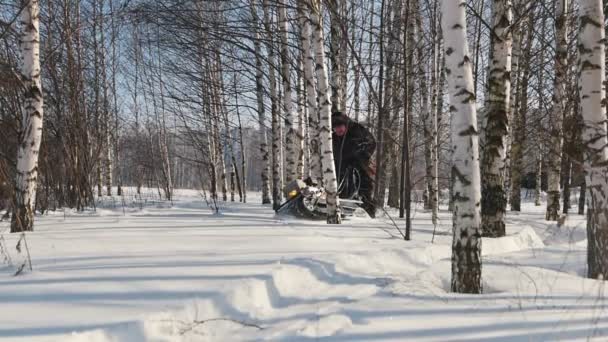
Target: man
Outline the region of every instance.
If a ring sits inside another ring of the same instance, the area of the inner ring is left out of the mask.
[[[372,200],[373,186],[373,181],[371,176],[370,160],[375,150],[376,144],[375,139],[371,133],[362,125],[350,119],[342,112],[336,112],[332,114],[333,144],[333,150],[336,169],[339,185],[343,181],[349,168],[356,169],[360,175],[360,185],[358,193],[363,203],[362,207],[372,218],[375,217],[375,206]],[[345,197],[349,195],[345,189],[340,193],[341,197]]]

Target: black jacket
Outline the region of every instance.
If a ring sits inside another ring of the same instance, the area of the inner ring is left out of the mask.
[[[376,142],[374,136],[362,125],[349,119],[347,126],[347,132],[342,138],[333,133],[332,137],[333,141],[333,150],[336,169],[340,174],[349,166],[356,167],[360,169],[364,166],[368,166],[376,147]]]

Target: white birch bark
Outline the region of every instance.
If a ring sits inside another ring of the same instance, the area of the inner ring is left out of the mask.
[[[551,111],[549,123],[550,131],[550,138],[549,151],[547,161],[547,176],[548,176],[546,220],[551,221],[556,221],[560,215],[560,186],[561,164],[563,133],[563,116],[566,109],[566,82],[568,50],[568,44],[567,40],[568,32],[568,21],[567,16],[568,0],[556,0],[556,18],[555,22],[556,38],[555,73],[554,85],[553,108]]]
[[[510,108],[510,144],[509,159],[510,195],[509,193],[511,211],[521,211],[521,186],[523,170],[523,149],[526,137],[524,125],[527,113],[527,104],[528,100],[527,91],[529,81],[530,65],[530,53],[533,25],[533,14],[518,19],[518,24],[513,36],[512,78]],[[513,2],[516,7],[520,5],[522,1]]]
[[[225,153],[225,146],[228,141],[223,141],[221,135],[220,123],[222,119],[222,110],[221,103],[222,99],[219,88],[220,84],[220,80],[219,79],[221,76],[214,72],[210,72],[211,81],[213,113],[213,125],[215,144],[217,151],[219,176],[220,178],[220,183],[222,194],[222,199],[225,203],[228,199],[228,182]],[[209,65],[210,70],[212,70],[212,65]]]
[[[506,235],[505,227],[506,197],[505,184],[506,138],[508,134],[508,118],[510,94],[510,80],[512,40],[511,25],[513,21],[511,0],[493,0],[493,29],[494,33],[490,50],[490,61],[488,83],[488,98],[485,119],[485,140],[481,170],[482,174],[482,228],[484,236],[499,237]]]
[[[281,47],[280,56],[282,69],[281,69],[283,89],[283,114],[286,133],[285,138],[285,164],[286,183],[297,179],[297,151],[296,146],[297,134],[294,128],[294,119],[292,91],[289,52],[287,11],[286,7],[287,5],[285,0],[281,0],[278,4],[279,30],[281,41]]]
[[[339,200],[337,194],[337,182],[336,173],[333,155],[333,150],[331,124],[331,104],[328,74],[325,58],[324,36],[322,22],[322,5],[320,0],[311,0],[311,22],[313,30],[313,46],[315,54],[315,58],[318,84],[320,115],[319,134],[319,138],[321,146],[321,159],[323,178],[323,183],[326,194],[327,208],[327,222],[330,224],[341,224],[341,214],[339,208]]]
[[[297,158],[296,167],[296,179],[303,179],[305,172],[305,154],[304,150],[305,134],[306,121],[305,114],[305,110],[306,110],[303,79],[302,64],[301,59],[300,61],[297,74],[297,101],[298,105],[297,118],[297,127],[295,143],[295,154]]]
[[[112,168],[113,170],[112,155],[111,126],[110,104],[109,106],[108,89],[106,59],[107,51],[106,47],[104,17],[102,14],[99,18],[100,22],[100,59],[100,63],[103,94],[102,93],[103,109],[103,133],[102,131],[103,137],[102,141],[103,147],[102,152],[103,154],[104,172],[103,176],[106,189],[106,194],[111,197],[112,193]],[[104,4],[104,0],[99,1],[100,12],[103,12]]]
[[[311,47],[311,24],[308,14],[306,1],[300,1],[298,5],[298,15],[300,26],[300,37],[303,54],[303,70],[305,82],[307,107],[308,109],[308,122],[310,149],[311,153],[310,162],[310,172],[312,180],[320,182],[322,179],[320,145],[319,140],[319,109],[317,101],[317,92],[314,79],[315,67],[315,62]]]
[[[344,0],[327,0],[327,6],[329,7],[330,27],[330,51],[331,71],[329,80],[331,87],[332,112],[341,111],[345,110],[343,100],[345,94],[345,84],[343,84],[343,55],[347,52],[342,50],[343,33],[340,24],[340,9]]]
[[[542,182],[542,167],[543,161],[542,154],[542,150],[540,147],[537,152],[536,161],[536,166],[535,189],[535,206],[541,206],[541,202]]]
[[[442,24],[445,41],[446,69],[450,101],[452,148],[452,168],[454,200],[453,226],[452,263],[452,280],[451,287],[452,291],[462,293],[481,293],[482,289],[481,274],[481,241],[480,218],[480,176],[478,156],[478,141],[474,86],[471,62],[467,41],[465,0],[442,0]]]
[[[42,91],[40,58],[39,54],[40,46],[40,27],[39,16],[40,12],[39,1],[35,0],[24,0],[21,4],[23,8],[19,20],[21,29],[19,37],[19,45],[21,53],[21,77],[25,91],[22,118],[22,136],[17,153],[17,165],[15,187],[16,206],[10,232],[33,231],[36,191],[38,176],[38,159],[43,127],[43,95]]]
[[[438,203],[437,196],[437,179],[436,175],[437,169],[436,165],[437,129],[436,103],[437,97],[435,93],[437,85],[437,80],[436,73],[438,60],[437,51],[438,48],[434,42],[433,51],[431,77],[432,95],[432,99],[429,99],[429,91],[427,83],[423,44],[418,43],[417,51],[418,67],[418,72],[420,79],[420,87],[424,128],[425,148],[426,178],[427,185],[426,190],[428,195],[427,206],[432,212],[432,220],[435,224],[437,220],[437,207]],[[423,41],[423,31],[421,15],[417,3],[415,16],[418,38],[419,43]],[[433,100],[432,106],[428,101]]]
[[[276,211],[280,205],[282,200],[282,144],[281,133],[278,109],[278,103],[277,88],[275,70],[275,55],[273,43],[274,39],[272,32],[272,20],[270,14],[270,0],[263,0],[263,9],[264,23],[267,36],[266,43],[267,56],[269,63],[269,86],[271,103],[272,127],[272,183],[273,207]]]
[[[432,222],[435,226],[438,221],[439,197],[438,170],[439,172],[439,124],[443,103],[442,99],[443,97],[443,76],[443,64],[440,59],[441,53],[441,37],[438,32],[440,29],[439,16],[439,12],[437,8],[437,4],[435,1],[434,8],[434,15],[436,22],[433,22],[433,55],[431,77],[432,90],[431,101],[432,128],[431,133],[432,150],[431,189],[430,198],[432,214]]]
[[[259,18],[255,4],[255,0],[251,0],[251,10],[255,35],[253,42],[254,46],[256,69],[255,82],[256,80],[256,92],[258,119],[260,146],[260,152],[262,159],[262,172],[261,176],[262,182],[262,204],[267,204],[271,203],[270,194],[270,157],[268,149],[268,141],[266,125],[266,115],[264,103],[263,75],[264,71],[262,60],[262,56],[260,40],[261,40],[259,22]]]
[[[605,44],[604,17],[602,9],[602,0],[581,0],[580,5],[580,25],[581,29],[579,39],[580,65],[579,89],[583,123],[582,139],[586,149],[584,166],[586,175],[586,184],[589,192],[588,201],[587,226],[588,248],[588,277],[598,279],[605,279],[608,275],[608,144],[606,121],[605,92]]]

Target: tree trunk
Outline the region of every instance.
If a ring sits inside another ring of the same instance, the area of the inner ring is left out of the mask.
[[[602,2],[598,0],[583,0],[580,4],[580,34],[579,39],[580,63],[579,67],[580,73],[579,83],[581,108],[584,125],[582,135],[582,139],[586,150],[584,167],[586,172],[586,182],[589,192],[589,207],[587,213],[588,261],[588,278],[605,279],[608,275],[608,167],[608,145],[606,121],[605,92],[605,45],[604,18],[602,10]]]
[[[571,176],[572,164],[570,159],[568,156],[564,156],[564,169],[562,170],[563,174],[563,205],[562,212],[567,215],[571,205],[570,206],[571,185]]]
[[[240,109],[238,93],[237,86],[237,79],[238,78],[234,77],[235,98],[236,106],[236,111],[238,123],[238,140],[240,153],[241,165],[241,169],[239,185],[240,202],[247,203],[247,186],[246,163],[245,148],[243,136],[243,130]],[[237,174],[238,177],[238,171]]]
[[[376,103],[378,113],[377,116],[377,128],[376,133],[377,137],[376,158],[375,157],[376,166],[374,201],[376,207],[384,208],[384,192],[382,180],[382,176],[384,172],[383,167],[383,152],[385,141],[384,133],[385,109],[383,103],[384,64],[384,26],[386,5],[384,0],[381,1],[380,21],[380,25],[378,41],[379,47],[379,67],[377,87],[378,95]],[[373,70],[372,49],[370,48],[369,56],[370,66],[370,75]],[[370,21],[370,45],[371,41],[373,18]],[[368,111],[371,116],[371,103],[368,99]],[[372,12],[374,8],[372,1]]]
[[[453,145],[452,166],[454,201],[452,257],[452,278],[451,287],[452,291],[460,293],[482,293],[481,268],[481,254],[480,203],[481,196],[480,189],[480,179],[478,155],[478,143],[474,85],[467,40],[465,1],[442,0],[442,7],[443,11],[442,24],[445,41],[446,69],[450,98],[450,111],[452,115],[451,132]]]
[[[341,214],[339,208],[339,199],[337,195],[337,184],[336,173],[333,155],[333,151],[331,125],[331,101],[329,93],[329,82],[326,63],[325,62],[325,52],[322,19],[322,5],[320,0],[310,0],[312,3],[311,10],[311,22],[313,30],[313,46],[315,53],[315,57],[319,94],[320,115],[319,136],[321,147],[321,157],[323,176],[323,184],[326,192],[327,212],[327,222],[330,224],[341,224]]]
[[[305,103],[303,85],[302,65],[301,60],[298,64],[297,81],[297,101],[298,105],[297,118],[297,129],[295,139],[295,145],[294,152],[297,159],[296,164],[296,179],[304,179],[305,170],[305,154],[304,150],[306,122],[305,113],[306,108]]]
[[[286,184],[291,181],[297,179],[297,166],[296,155],[297,151],[296,146],[297,135],[294,126],[294,118],[290,67],[288,32],[288,25],[286,4],[286,0],[282,0],[278,2],[279,31],[281,40],[280,58],[282,67],[281,72],[283,88],[283,116],[286,133],[285,138],[285,168]]]
[[[314,77],[315,67],[315,63],[311,48],[311,26],[306,5],[304,1],[300,1],[298,8],[298,15],[300,26],[300,40],[303,56],[303,72],[305,81],[306,97],[308,112],[308,124],[310,156],[310,164],[309,166],[311,178],[316,182],[320,182],[323,176],[321,170],[321,159],[319,137],[319,114],[317,100],[317,94]]]
[[[270,204],[270,184],[269,180],[270,170],[270,158],[268,148],[268,141],[266,125],[266,116],[264,102],[263,78],[264,70],[262,62],[262,56],[260,42],[261,38],[260,35],[259,18],[255,4],[255,0],[251,0],[251,10],[253,22],[253,29],[255,33],[255,38],[253,39],[256,69],[255,79],[256,83],[256,92],[258,119],[260,146],[260,152],[263,164],[261,176],[262,182],[262,204]]]
[[[543,170],[542,166],[543,162],[542,154],[542,150],[540,147],[537,152],[536,161],[536,170],[535,193],[535,206],[541,206],[541,202],[542,182],[542,170]]]
[[[555,73],[553,104],[553,108],[550,113],[550,137],[549,150],[547,162],[547,173],[548,177],[547,200],[546,220],[551,221],[555,221],[559,218],[560,206],[560,189],[561,161],[563,137],[562,123],[566,106],[566,76],[567,72],[568,44],[567,40],[568,32],[568,22],[567,18],[568,0],[556,0],[556,18],[555,22],[556,38]]]
[[[398,97],[395,93],[398,76],[394,67],[400,43],[402,17],[402,3],[399,1],[388,7],[388,16],[393,18],[389,22],[390,32],[388,42],[386,57],[386,66],[384,69],[381,61],[380,71],[384,73],[383,77],[379,83],[379,88],[383,88],[383,96],[380,96],[379,104],[380,108],[378,115],[378,130],[377,159],[375,198],[376,205],[382,207],[385,203],[388,178],[390,172],[394,167],[397,160],[395,157],[396,150],[394,141],[398,141],[397,132],[395,129],[396,120],[391,120],[391,107],[396,107]],[[410,30],[409,25],[404,26],[406,32]],[[385,26],[381,23],[381,32]]]
[[[436,218],[437,202],[437,176],[436,178],[437,167],[436,163],[437,129],[436,102],[429,106],[429,92],[427,86],[426,67],[423,44],[423,38],[422,13],[419,12],[418,0],[415,0],[415,18],[418,37],[417,52],[418,73],[420,80],[420,87],[422,107],[425,158],[426,184],[425,190],[427,194],[427,201],[425,201],[425,209],[432,210],[432,217]],[[432,97],[432,101],[436,101],[437,97],[435,92],[437,84],[436,69],[437,71],[437,56],[438,48],[433,40],[431,75]],[[431,38],[437,39],[436,34]],[[431,31],[435,32],[434,27]]]
[[[15,187],[15,206],[11,226],[11,232],[33,231],[36,191],[38,176],[38,159],[43,127],[43,97],[41,79],[41,71],[39,54],[40,43],[39,17],[40,13],[39,0],[24,0],[21,5],[23,9],[19,18],[21,29],[19,36],[19,44],[22,60],[20,74],[25,92],[22,116],[22,131],[20,144],[18,145]]]
[[[512,103],[512,113],[511,115],[513,122],[511,133],[513,137],[511,140],[511,161],[510,165],[511,175],[511,180],[510,203],[512,211],[521,211],[521,186],[524,168],[523,155],[527,139],[526,134],[526,124],[528,112],[528,88],[530,76],[530,67],[531,53],[534,34],[534,17],[533,12],[528,19],[526,31],[520,31],[519,44],[523,44],[523,40],[525,35],[526,42],[523,50],[520,46],[518,50],[523,51],[523,56],[518,64],[519,74],[517,85],[512,91],[512,93],[517,92],[517,96],[513,96],[515,103]]]
[[[107,52],[106,47],[104,19],[103,11],[104,9],[104,1],[100,0],[100,9],[101,15],[99,16],[100,24],[100,39],[101,49],[100,61],[102,96],[102,102],[103,104],[102,111],[103,128],[102,133],[103,135],[102,140],[103,150],[102,148],[104,168],[103,171],[104,184],[106,188],[106,194],[111,197],[112,193],[112,172],[113,168],[112,157],[111,121],[112,123],[111,117],[108,90],[106,59]]]
[[[578,206],[578,213],[579,215],[583,215],[585,214],[586,194],[586,183],[584,180],[580,187],[579,197]]]
[[[344,62],[347,51],[344,46],[345,38],[341,26],[341,11],[346,0],[328,0],[327,5],[329,9],[330,17],[330,53],[331,69],[330,80],[331,90],[332,112],[343,111],[345,110],[346,85],[344,81],[346,72]]]
[[[282,143],[278,107],[278,101],[275,68],[275,55],[273,43],[274,39],[271,19],[270,14],[270,0],[263,0],[264,23],[267,36],[266,45],[269,67],[269,80],[271,104],[272,130],[272,171],[273,175],[272,180],[273,209],[277,211],[282,201],[282,153],[281,149]]]
[[[113,146],[114,160],[114,169],[116,173],[117,195],[122,196],[122,175],[120,161],[120,134],[118,96],[117,84],[116,80],[118,71],[117,46],[118,34],[114,15],[110,16],[112,60],[112,82],[113,116],[114,126],[111,134]],[[111,13],[114,13],[114,1],[110,0],[109,3]]]
[[[490,49],[490,56],[491,64],[489,68],[488,87],[488,97],[485,119],[485,142],[481,169],[482,175],[482,228],[484,236],[493,237],[505,236],[505,226],[506,196],[504,180],[505,174],[506,143],[505,139],[508,133],[508,117],[510,94],[511,53],[512,45],[512,35],[510,28],[512,21],[512,5],[511,0],[494,0],[493,5],[493,29],[494,33]]]
[[[474,32],[476,33],[474,44],[474,91],[477,97],[480,63],[481,53],[481,40],[483,35],[482,24],[484,21],[483,14],[485,11],[485,0],[480,0],[479,6],[476,10],[477,13],[482,14],[475,17],[476,21],[475,28]]]

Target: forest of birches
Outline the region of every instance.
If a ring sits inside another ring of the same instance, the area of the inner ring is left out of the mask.
[[[162,199],[170,201],[176,188],[198,189],[215,211],[223,201],[247,201],[247,191],[262,192],[262,203],[280,205],[283,186],[295,179],[316,178],[328,189],[328,223],[340,223],[339,205],[331,209],[336,179],[331,153],[331,113],[340,111],[369,128],[378,142],[374,159],[374,203],[400,209],[410,240],[412,202],[421,203],[436,223],[439,207],[453,211],[452,291],[481,293],[481,237],[505,236],[505,218],[527,201],[546,208],[546,220],[559,222],[570,212],[588,215],[589,277],[602,279],[608,273],[608,153],[606,136],[604,22],[605,0],[157,0],[1,0],[0,5],[0,206],[14,233],[33,230],[36,215],[62,208],[86,210],[108,195],[132,199],[151,189]]]

